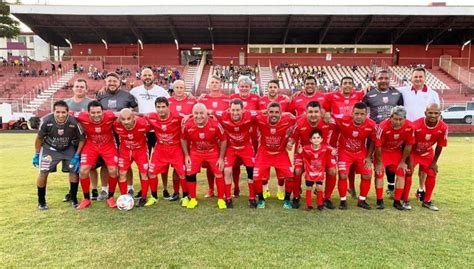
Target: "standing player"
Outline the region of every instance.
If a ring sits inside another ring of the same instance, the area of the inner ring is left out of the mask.
[[[293,171],[287,150],[289,146],[287,142],[295,122],[295,117],[288,113],[282,113],[279,103],[271,103],[267,109],[267,115],[261,115],[257,116],[257,124],[260,138],[258,152],[257,150],[254,172],[254,187],[259,200],[256,206],[258,208],[265,208],[265,200],[263,194],[263,188],[262,183],[269,180],[271,167],[275,168],[277,176],[285,179],[285,187],[284,208],[291,208],[292,206],[289,200],[292,191]]]
[[[44,117],[39,128],[39,131],[35,140],[35,154],[32,162],[35,167],[39,167],[39,174],[37,180],[38,206],[39,210],[47,210],[48,208],[46,201],[46,186],[49,173],[55,171],[58,163],[62,161],[62,172],[69,172],[70,192],[70,197],[73,207],[77,207],[78,203],[77,199],[78,183],[77,171],[79,167],[80,154],[84,144],[84,135],[80,126],[75,118],[68,115],[68,105],[63,101],[56,101],[53,105],[53,113]]]
[[[216,177],[217,191],[218,200],[217,204],[220,209],[226,209],[226,203],[224,200],[224,180],[222,172],[224,168],[224,159],[227,142],[225,134],[218,122],[208,117],[208,112],[203,104],[198,103],[193,108],[193,118],[187,121],[183,127],[181,142],[182,149],[185,157],[186,173],[186,178],[190,200],[186,208],[195,208],[198,204],[196,198],[196,184],[197,174],[200,170],[201,164],[206,163]]]
[[[347,191],[347,181],[350,168],[353,164],[355,173],[361,174],[360,193],[357,206],[366,209],[371,209],[370,205],[366,202],[367,195],[370,189],[372,169],[372,156],[375,144],[371,143],[368,151],[366,147],[367,138],[375,142],[375,122],[367,118],[367,107],[364,103],[360,102],[354,105],[352,116],[339,116],[335,118],[339,134],[338,147],[338,165],[339,175],[338,188],[341,201],[340,202],[339,208],[344,210],[348,208],[346,199]]]
[[[186,117],[192,114],[192,110],[193,106],[197,103],[197,100],[188,96],[185,91],[185,84],[183,80],[176,80],[173,84],[174,95],[168,99],[169,103],[169,109],[172,113],[177,114],[183,117]]]
[[[390,83],[390,79],[389,74],[387,70],[382,70],[378,72],[376,77],[377,87],[372,89],[368,92],[364,96],[362,101],[368,106],[370,112],[369,117],[373,120],[379,125],[383,120],[390,118],[392,108],[396,106],[403,106],[403,97],[399,91],[389,85]],[[388,193],[392,198],[395,184],[395,174],[387,168],[386,170],[387,178],[387,195]]]
[[[118,135],[120,140],[118,165],[119,169],[119,184],[120,193],[123,195],[127,193],[127,172],[131,167],[132,162],[135,162],[138,168],[140,174],[141,192],[141,197],[138,203],[138,207],[144,206],[147,201],[148,182],[148,153],[147,148],[146,133],[150,130],[150,126],[145,118],[136,117],[130,109],[125,108],[120,111],[119,120],[114,123],[114,132]],[[113,198],[116,184],[112,183],[109,193],[109,196]]]
[[[405,173],[407,169],[407,165],[406,161],[409,156],[414,143],[413,128],[412,124],[406,118],[406,109],[402,106],[397,106],[392,109],[390,118],[381,122],[377,129],[377,140],[375,141],[376,179],[375,183],[377,200],[377,209],[384,209],[383,196],[383,176],[384,168],[393,172],[397,175],[396,181],[393,206],[399,210],[411,209],[407,200],[403,205],[400,203],[404,189],[409,191],[411,187],[411,178],[405,181]]]
[[[427,116],[419,119],[414,122],[415,134],[415,143],[411,155],[411,162],[409,165],[410,172],[413,173],[414,169],[419,164],[420,175],[426,178],[425,184],[418,187],[423,191],[419,192],[419,197],[422,202],[422,206],[434,211],[440,210],[432,203],[431,199],[436,182],[436,178],[438,171],[438,167],[437,162],[442,152],[442,148],[447,146],[448,127],[440,118],[440,108],[438,104],[431,104],[427,106],[425,114]],[[404,199],[408,201],[408,193],[404,193]],[[435,150],[431,147],[436,144]]]
[[[221,112],[216,112],[216,117],[226,133],[228,137],[228,145],[225,156],[225,166],[224,170],[225,182],[225,192],[227,208],[232,208],[231,190],[232,176],[233,170],[238,169],[240,170],[240,165],[234,166],[240,160],[245,166],[247,171],[249,192],[249,205],[255,205],[255,194],[253,184],[253,172],[255,157],[254,159],[255,154],[251,142],[251,130],[254,124],[256,116],[256,112],[244,111],[242,101],[238,99],[233,99],[230,103],[230,107],[229,111]],[[238,187],[238,181],[235,187]]]
[[[325,105],[325,95],[322,93],[317,91],[316,86],[316,78],[312,76],[307,76],[304,80],[304,87],[302,92],[294,96],[291,101],[289,107],[289,112],[293,113],[296,117],[304,113],[306,109],[306,105],[311,101],[318,101],[324,109]]]
[[[173,199],[179,199],[179,184],[181,184],[183,195],[181,201],[181,205],[186,207],[189,201],[187,188],[187,184],[185,180],[184,157],[180,144],[182,121],[182,117],[177,114],[170,112],[168,99],[164,97],[158,97],[155,101],[156,112],[148,114],[147,119],[150,124],[154,129],[156,137],[156,144],[154,148],[150,163],[149,173],[150,177],[150,185],[152,196],[145,206],[150,206],[157,202],[157,174],[162,174],[168,171],[170,164],[174,169],[174,173],[177,174],[177,182],[173,181],[174,192]]]
[[[81,166],[79,176],[84,198],[78,207],[80,209],[84,209],[91,205],[89,189],[90,187],[90,179],[89,174],[92,167],[96,164],[99,157],[102,157],[107,167],[109,175],[109,197],[107,201],[108,206],[112,208],[116,207],[114,198],[110,195],[118,180],[117,171],[117,167],[118,157],[117,148],[113,133],[113,125],[116,118],[115,113],[109,110],[104,111],[101,103],[97,101],[93,101],[88,104],[88,112],[80,112],[76,118],[82,125],[87,136],[85,144],[81,156]]]

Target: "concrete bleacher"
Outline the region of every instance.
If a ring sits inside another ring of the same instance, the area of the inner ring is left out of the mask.
[[[406,78],[405,84],[411,86],[411,84],[410,79],[413,68],[409,66],[390,66],[389,69],[393,74],[395,74],[400,81],[403,81],[404,78]],[[434,75],[427,69],[426,70],[426,85],[433,89],[438,90],[449,90],[450,88],[449,86]]]

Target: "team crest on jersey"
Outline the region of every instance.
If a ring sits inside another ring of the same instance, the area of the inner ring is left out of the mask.
[[[249,104],[245,101],[243,101],[243,106],[246,107],[247,107],[247,104]]]
[[[431,134],[426,134],[425,136],[425,140],[427,140],[427,141],[431,139]]]
[[[177,111],[181,111],[182,110],[182,106],[181,105],[177,105],[176,108]]]
[[[353,137],[358,137],[359,133],[358,131],[353,131],[352,134]]]
[[[168,130],[167,129],[167,125],[161,125],[161,129],[164,131]]]
[[[276,133],[276,129],[275,128],[271,128],[270,131],[271,134],[275,134]]]
[[[129,134],[127,135],[128,139],[132,140],[134,138],[133,134]]]
[[[218,104],[217,102],[212,102],[212,106],[213,108],[217,108]]]
[[[344,100],[345,105],[346,104],[349,104],[349,100]]]
[[[237,132],[241,129],[238,127],[234,127],[234,131]]]
[[[97,133],[101,133],[101,127],[95,127],[95,132]]]
[[[58,135],[60,136],[64,135],[64,129],[58,129]]]
[[[395,140],[399,139],[399,134],[394,134],[394,136],[393,136]]]
[[[388,103],[389,102],[389,98],[387,97],[383,97],[382,99],[383,103]]]
[[[199,137],[200,139],[204,139],[205,137],[205,133],[199,133]]]

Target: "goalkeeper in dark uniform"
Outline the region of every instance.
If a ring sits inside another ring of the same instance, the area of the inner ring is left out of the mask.
[[[71,194],[71,200],[73,207],[77,207],[78,175],[80,160],[80,153],[84,145],[84,141],[85,137],[81,126],[74,117],[70,116],[68,106],[64,101],[60,100],[55,102],[53,106],[53,112],[43,118],[35,141],[35,154],[32,162],[35,167],[39,167],[39,174],[37,179],[38,199],[38,209],[43,210],[48,209],[45,197],[47,180],[49,173],[56,171],[56,166],[62,161],[62,171],[69,174],[69,178]]]

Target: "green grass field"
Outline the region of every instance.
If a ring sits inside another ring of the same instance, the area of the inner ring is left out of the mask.
[[[450,138],[448,147],[439,162],[440,172],[433,200],[441,210],[435,213],[423,208],[412,199],[413,210],[409,212],[400,212],[390,207],[381,211],[374,210],[368,211],[356,207],[354,199],[349,201],[350,207],[348,211],[324,211],[284,210],[275,198],[270,198],[264,210],[252,210],[247,207],[246,194],[234,201],[235,208],[230,210],[218,210],[214,199],[207,200],[203,198],[206,183],[202,175],[198,192],[199,206],[193,210],[181,208],[178,203],[160,200],[157,206],[124,212],[107,208],[104,202],[95,202],[90,209],[82,211],[75,210],[61,201],[68,188],[65,174],[58,173],[50,175],[47,192],[47,200],[51,210],[44,212],[37,211],[36,180],[37,170],[31,166],[34,134],[0,134],[0,267],[134,267],[352,267],[405,268],[409,267],[472,268],[474,264],[474,251],[473,168],[474,142],[458,138]],[[370,191],[369,203],[374,204],[374,188]],[[246,185],[243,179],[240,184],[245,191]],[[417,184],[414,180],[413,192]]]

